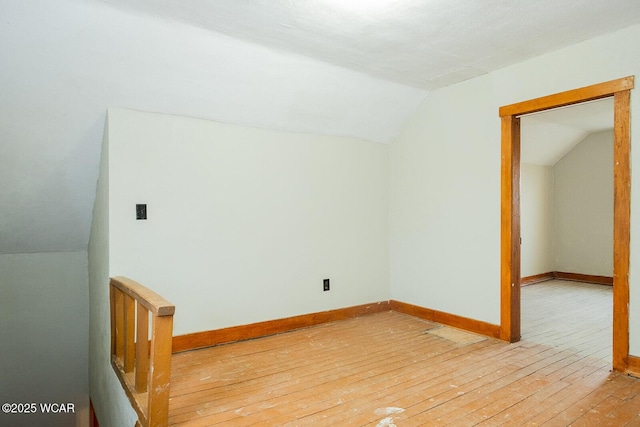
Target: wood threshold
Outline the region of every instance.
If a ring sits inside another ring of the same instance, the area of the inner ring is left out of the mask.
[[[244,325],[187,334],[173,337],[173,353],[175,353],[222,344],[245,340],[267,336],[290,331],[316,325],[390,310],[389,300],[356,306],[314,313]]]
[[[501,271],[500,278],[501,338],[513,342],[520,340],[520,194],[519,187],[520,145],[520,115],[531,113],[608,97],[614,97],[614,219],[613,330],[613,368],[624,373],[629,365],[629,273],[630,219],[630,90],[634,88],[634,75],[622,78],[505,106],[498,109],[501,120]]]

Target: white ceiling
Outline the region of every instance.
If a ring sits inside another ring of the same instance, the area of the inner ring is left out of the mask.
[[[525,1],[503,0],[189,0],[172,1],[152,0],[102,0],[122,8],[171,21],[180,21],[249,41],[315,58],[377,77],[429,90],[481,75],[499,68],[636,23],[640,20],[640,2],[636,0],[541,0]]]
[[[87,246],[105,115],[109,106],[192,116],[258,127],[354,137],[385,143],[391,143],[430,90],[470,78],[640,21],[640,2],[636,0],[538,0],[534,1],[462,0],[369,0],[376,6],[373,10],[353,9],[349,0],[28,0],[0,0],[0,209],[0,253],[17,253],[85,250]]]
[[[580,142],[589,134],[613,128],[613,97],[600,100],[527,115],[521,117],[521,161],[525,163],[552,166]]]

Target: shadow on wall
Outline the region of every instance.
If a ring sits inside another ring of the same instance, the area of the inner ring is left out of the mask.
[[[88,334],[89,314],[87,252],[68,252],[62,253],[18,254],[0,255],[0,340],[2,347],[0,354],[0,402],[3,406],[0,415],[0,426],[46,426],[58,427],[89,426],[88,368]]]

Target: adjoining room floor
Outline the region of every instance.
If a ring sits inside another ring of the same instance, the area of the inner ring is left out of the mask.
[[[398,426],[475,426],[550,425],[555,426],[640,425],[640,380],[611,371],[609,362],[555,346],[540,344],[526,340],[511,344],[428,322],[396,312],[384,312],[269,337],[173,355],[169,425],[189,426]]]
[[[612,359],[612,286],[557,280],[552,280],[523,287],[521,291],[521,335],[524,340],[570,350],[582,355],[601,359],[611,365]]]

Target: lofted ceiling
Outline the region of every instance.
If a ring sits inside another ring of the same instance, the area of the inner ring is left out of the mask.
[[[614,117],[613,97],[527,115],[521,117],[521,161],[525,163],[552,166],[580,142],[589,134],[606,130],[613,129]]]
[[[502,0],[194,0],[169,1],[148,0],[102,0],[122,8],[169,21],[179,21],[248,41],[314,58],[384,79],[428,90],[456,83],[544,53],[558,49],[638,22],[640,18],[640,2],[633,0],[546,0],[524,1]]]
[[[301,132],[354,137],[382,143],[391,143],[430,90],[456,83],[535,56],[640,22],[640,3],[636,0],[547,0],[525,1],[491,0],[368,0],[370,9],[364,9],[354,0],[0,0],[0,207],[0,253],[18,253],[86,250],[88,240],[106,109],[116,107],[185,115],[251,126]]]

